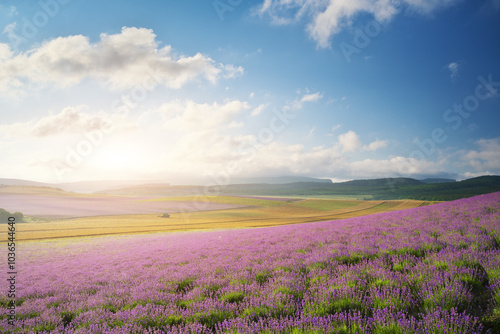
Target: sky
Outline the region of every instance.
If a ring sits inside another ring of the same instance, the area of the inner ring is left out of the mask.
[[[93,180],[162,180],[176,185],[200,182],[229,183],[231,178],[294,175],[329,178],[334,181],[390,177],[446,177],[460,180],[483,175],[500,174],[500,42],[500,0],[189,0],[149,1],[113,0],[0,0],[0,177],[59,183]]]

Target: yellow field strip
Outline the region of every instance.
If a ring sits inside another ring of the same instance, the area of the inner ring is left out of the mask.
[[[420,206],[429,202],[415,201],[359,201],[353,205],[352,201],[346,201],[344,209],[341,203],[318,203],[323,208],[329,205],[338,209],[326,211],[310,208],[318,205],[317,202],[306,203],[318,200],[305,200],[300,202],[290,203],[273,207],[258,207],[187,213],[172,213],[169,218],[162,218],[155,215],[129,215],[89,217],[64,220],[47,223],[38,223],[18,224],[17,229],[17,240],[35,240],[57,238],[92,236],[104,235],[167,232],[194,230],[259,227],[342,219]]]

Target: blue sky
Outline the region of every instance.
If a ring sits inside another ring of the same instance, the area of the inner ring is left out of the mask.
[[[56,182],[104,179],[150,179],[181,183],[224,181],[243,176],[303,175],[341,180],[386,177],[448,177],[463,179],[486,174],[500,174],[499,93],[500,87],[499,0],[330,0],[112,1],[52,0],[30,1],[0,1],[0,177]]]

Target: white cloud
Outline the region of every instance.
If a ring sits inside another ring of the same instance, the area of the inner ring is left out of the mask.
[[[316,129],[316,127],[312,127],[308,134],[307,133],[306,139],[311,139],[314,135],[314,133]]]
[[[320,146],[307,149],[302,145],[288,145],[277,142],[273,142],[269,144],[256,145],[254,151],[248,150],[254,154],[248,153],[240,157],[239,163],[243,174],[259,174],[263,175],[268,174],[309,174],[323,173],[328,174],[334,171],[344,171],[346,166],[345,159],[335,146],[328,147]]]
[[[325,48],[330,46],[330,40],[332,36],[337,34],[346,27],[350,26],[360,13],[366,13],[372,15],[377,22],[387,22],[404,9],[426,15],[431,14],[441,8],[453,5],[462,0],[266,0],[257,8],[256,12],[261,16],[268,16],[273,24],[290,24],[298,22],[306,16],[309,21],[307,28],[310,37],[317,43],[318,47]]]
[[[14,137],[22,138],[27,137],[47,137],[56,136],[62,134],[82,134],[98,130],[120,132],[133,130],[137,128],[136,124],[122,115],[105,113],[90,114],[88,106],[82,105],[75,107],[67,107],[57,114],[53,114],[37,119],[17,123],[0,125],[0,131],[5,134]]]
[[[244,70],[243,67],[230,64],[226,65],[220,64],[220,68],[224,69],[225,73],[224,74],[224,78],[234,78],[240,76],[244,74]]]
[[[452,79],[456,79],[454,78],[458,77],[459,71],[459,64],[456,62],[452,62],[446,66],[447,68],[450,72],[450,78]]]
[[[470,150],[463,153],[461,160],[471,167],[477,172],[484,173],[491,173],[500,174],[500,138],[495,138],[493,139],[482,139],[478,140],[475,144],[478,148],[477,150]]]
[[[301,102],[315,102],[322,98],[323,97],[321,93],[319,92],[311,94],[306,94],[301,98]]]
[[[255,116],[254,117],[260,114],[261,114],[261,112],[268,106],[265,104],[260,104],[260,105],[252,110],[251,115],[251,116]]]
[[[171,46],[160,47],[155,35],[152,30],[143,28],[133,28],[124,27],[120,33],[112,35],[101,34],[99,42],[91,43],[87,37],[80,35],[56,38],[48,41],[28,52],[15,55],[6,51],[6,45],[1,46],[3,56],[0,60],[0,93],[12,93],[12,91],[24,91],[28,88],[41,87],[50,84],[61,87],[75,85],[86,79],[94,80],[112,89],[125,89],[147,82],[154,87],[161,86],[176,89],[191,81],[202,78],[214,83],[221,77],[231,78],[243,74],[243,68],[228,64],[217,64],[210,58],[199,53],[192,56],[177,56],[173,55]]]
[[[377,138],[377,140],[373,142],[368,145],[363,146],[363,150],[368,151],[374,151],[387,146],[388,142],[389,141],[383,140],[378,140]]]
[[[285,106],[284,105],[284,109],[293,109],[297,110],[302,108],[304,103],[307,102],[316,102],[323,98],[323,95],[319,92],[315,92],[317,93],[307,93],[303,95],[298,99],[296,99],[291,103]]]
[[[463,0],[403,0],[409,5],[409,9],[415,11],[428,15],[442,8],[451,6]]]
[[[17,22],[14,22],[7,25],[2,32],[4,34],[10,35],[11,34],[14,32],[17,26]]]
[[[250,108],[247,102],[237,100],[227,101],[223,104],[214,103],[210,104],[205,103],[201,104],[190,100],[182,102],[178,101],[170,102],[163,105],[158,109],[158,113],[164,118],[165,127],[171,131],[183,133],[194,133],[211,132],[222,127],[224,125],[230,124],[230,121],[242,111]]]
[[[352,152],[356,150],[361,146],[361,142],[358,135],[353,131],[349,131],[346,133],[342,134],[338,136],[338,140],[343,152]]]
[[[62,133],[85,132],[110,127],[102,117],[96,116],[91,116],[79,110],[85,109],[85,107],[74,108],[69,107],[64,109],[58,114],[45,117],[41,119],[30,129],[30,133],[38,137],[43,137]]]
[[[435,162],[398,156],[387,159],[382,159],[378,160],[374,159],[366,159],[350,163],[351,175],[358,177],[362,176],[371,177],[400,177],[404,176],[409,177],[417,177],[420,175],[428,175],[437,174],[445,172],[445,168],[443,167],[441,162]]]
[[[0,43],[0,61],[10,58],[12,56],[13,52],[12,52],[7,44],[4,44]]]
[[[384,0],[341,0],[337,1],[331,0],[325,10],[316,15],[308,27],[308,31],[311,37],[317,42],[318,46],[324,48],[329,46],[329,40],[331,36],[337,34],[345,27],[351,25],[354,16],[362,12],[366,12],[372,14],[379,22],[388,20],[395,14],[397,10],[392,1]]]
[[[334,132],[340,128],[341,128],[342,125],[340,124],[333,126],[331,130],[331,132]]]
[[[349,179],[363,177],[381,177],[399,175],[419,175],[435,171],[442,171],[439,164],[399,157],[383,160],[353,160],[349,153],[374,144],[363,145],[354,131],[350,131],[340,135],[337,141],[328,146],[306,147],[302,144],[290,144],[275,140],[268,143],[261,140],[258,135],[248,134],[244,127],[235,135],[231,129],[242,125],[236,118],[248,109],[247,103],[235,100],[222,103],[201,104],[190,101],[176,101],[162,106],[156,113],[164,118],[164,123],[149,119],[143,119],[137,124],[138,130],[116,138],[106,136],[80,164],[63,177],[67,182],[72,178],[90,178],[94,175],[121,175],[126,177],[125,171],[133,166],[146,178],[150,172],[165,177],[172,175],[204,177],[216,176],[233,177],[244,175],[284,175],[289,174],[330,176],[337,179]],[[68,152],[67,144],[76,150],[79,143],[87,139],[81,131],[94,129],[95,124],[110,119],[110,115],[104,114],[96,118],[85,111],[86,110],[66,110],[54,115],[47,116],[42,119],[17,125],[17,129],[25,128],[31,136],[18,136],[11,147],[0,147],[2,154],[17,149],[8,155],[23,165],[23,173],[40,173],[40,168],[45,168],[50,177],[55,177],[51,165],[55,161],[66,164]],[[17,171],[5,164],[0,164],[0,170],[6,175],[17,175]],[[118,164],[120,156],[133,162],[126,165]],[[32,156],[39,160],[38,165],[27,166]],[[55,133],[67,135],[67,142],[59,140]],[[110,174],[110,165],[117,169],[116,174]]]
[[[402,176],[415,177],[443,173],[445,169],[441,161],[435,162],[402,157],[398,156],[387,159],[373,159],[353,160],[343,152],[343,147],[338,143],[328,147],[319,146],[307,149],[302,145],[287,145],[282,143],[274,142],[267,145],[257,145],[254,155],[238,157],[236,161],[242,166],[243,173],[252,174],[275,174],[323,175],[338,179],[353,179],[363,177],[371,178],[382,177],[397,177]]]

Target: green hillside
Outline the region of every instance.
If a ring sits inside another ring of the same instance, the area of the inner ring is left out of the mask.
[[[500,176],[483,176],[458,182],[446,182],[428,183],[410,178],[389,178],[362,180],[357,180],[339,183],[303,182],[298,182],[283,184],[268,184],[264,183],[254,184],[244,184],[206,187],[202,186],[178,186],[150,185],[138,186],[106,191],[107,193],[125,195],[156,196],[183,196],[202,195],[206,193],[231,196],[235,195],[305,197],[337,196],[352,197],[363,199],[383,200],[398,199],[410,199],[434,201],[448,201],[488,193],[500,191]]]

